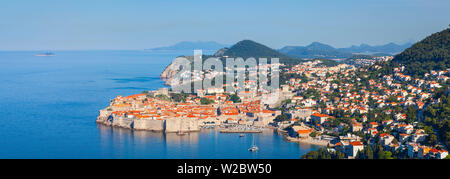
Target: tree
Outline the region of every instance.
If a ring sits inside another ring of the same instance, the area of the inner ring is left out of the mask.
[[[437,137],[435,134],[432,134],[426,137],[428,138],[425,140],[427,144],[431,146],[435,146],[438,142]]]
[[[241,101],[240,97],[236,94],[231,94],[233,95],[228,96],[228,100],[232,101],[234,103],[240,103]]]
[[[336,159],[344,159],[345,158],[345,154],[339,149],[336,149]]]
[[[381,159],[393,159],[392,154],[390,151],[385,151],[384,150],[383,155]]]
[[[314,151],[309,151],[309,152],[303,155],[302,154],[302,159],[318,159],[318,152],[313,150]]]
[[[366,159],[363,157],[365,157],[362,151],[358,151],[355,157],[355,159]]]
[[[366,153],[365,154],[368,160],[369,159],[373,159],[373,153],[372,149],[370,145],[368,145],[365,149]]]
[[[170,101],[170,98],[168,96],[161,94],[157,95],[155,97],[160,100]]]
[[[178,102],[185,102],[186,100],[187,94],[185,93],[171,93],[170,96],[172,97],[173,101]]]
[[[286,121],[290,120],[289,116],[285,113],[281,113],[283,114],[277,116],[274,120],[275,122],[279,122]]]
[[[378,143],[376,147],[376,152],[375,159],[384,159],[384,155],[383,148],[381,145],[381,144]]]
[[[206,98],[200,98],[200,103],[203,105],[208,105],[214,103],[214,100]]]
[[[450,116],[450,94],[441,91],[448,89],[446,85],[440,88],[435,91],[435,98],[440,98],[441,102],[429,106],[424,110],[423,114],[425,118],[424,123],[426,126],[423,128],[428,130],[427,134],[428,133],[433,135],[435,130],[439,136],[439,137],[444,144],[448,147],[450,147],[450,120],[448,116]],[[429,136],[431,140],[434,144],[434,137]],[[427,129],[432,128],[434,130]],[[437,135],[436,137],[436,143],[437,141]]]

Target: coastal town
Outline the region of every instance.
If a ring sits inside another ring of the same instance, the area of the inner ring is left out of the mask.
[[[359,69],[352,65],[342,64],[330,67],[324,66],[320,60],[310,61],[289,67],[282,68],[282,75],[294,76],[283,83],[279,90],[283,97],[277,105],[263,104],[262,99],[263,93],[257,92],[243,91],[231,94],[214,88],[203,90],[198,90],[195,94],[173,93],[166,87],[155,91],[146,91],[140,94],[125,97],[119,96],[111,100],[110,106],[100,111],[97,122],[102,124],[138,130],[162,131],[168,133],[172,132],[182,135],[208,128],[218,127],[223,132],[234,132],[238,133],[257,132],[266,128],[272,129],[284,135],[287,141],[327,146],[327,152],[339,152],[346,158],[354,158],[368,146],[381,146],[384,152],[390,156],[394,154],[409,158],[447,158],[448,152],[443,144],[436,140],[430,142],[430,136],[437,137],[434,131],[419,124],[423,121],[422,111],[429,105],[440,102],[431,94],[443,86],[439,85],[448,80],[449,71],[432,71],[426,75],[425,79],[413,78],[402,73],[402,67],[393,69],[393,75],[378,76],[376,70],[382,69],[380,65],[391,60],[393,56],[386,56],[374,60]]]
[[[168,88],[163,88],[156,91],[151,91],[140,94],[124,97],[119,96],[111,101],[111,104],[107,109],[101,110],[97,122],[109,125],[138,130],[145,130],[183,133],[199,131],[202,128],[210,128],[218,126],[227,126],[222,132],[258,132],[260,128],[267,126],[272,123],[276,116],[282,111],[269,109],[268,106],[261,103],[261,97],[245,92],[234,95],[239,98],[239,102],[229,100],[230,96],[222,93],[217,93],[209,95],[197,95],[191,94],[183,96],[179,94],[169,93]],[[175,95],[180,98],[178,102],[171,100]]]

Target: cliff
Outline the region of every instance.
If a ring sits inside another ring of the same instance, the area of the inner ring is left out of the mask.
[[[181,66],[180,68],[175,68],[180,65],[173,62],[175,61],[172,61],[172,63],[168,65],[160,75],[160,77],[165,83],[165,85],[170,86],[171,81],[174,76],[176,75],[179,70],[181,70]],[[184,57],[188,60],[192,62],[194,58],[193,56],[182,56]],[[212,56],[203,55],[202,58],[202,59],[206,59]]]
[[[177,73],[177,70],[173,70],[174,66],[174,64],[172,63],[168,65],[161,74],[160,77],[165,83],[165,85],[169,85],[169,82],[172,77]]]

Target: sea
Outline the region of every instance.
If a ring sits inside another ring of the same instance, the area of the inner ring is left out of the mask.
[[[246,134],[243,138],[236,134],[229,134],[221,133],[216,129],[207,129],[181,136],[159,132],[136,131],[100,125],[95,122],[99,110],[108,106],[111,99],[119,95],[124,96],[140,93],[145,90],[155,90],[165,86],[159,75],[172,60],[180,55],[193,55],[188,51],[156,51],[134,50],[93,50],[89,51],[53,51],[57,56],[34,56],[40,52],[32,51],[0,51],[0,158],[4,159],[15,158],[45,158],[56,159],[63,158],[74,159],[83,158],[108,159],[125,158],[177,159],[297,159],[310,150],[317,150],[320,146],[287,142],[281,135],[269,129],[259,134]],[[260,148],[257,152],[247,151],[253,142]]]

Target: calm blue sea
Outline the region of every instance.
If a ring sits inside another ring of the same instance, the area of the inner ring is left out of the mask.
[[[112,51],[56,51],[56,56],[50,57],[38,57],[34,56],[37,52],[15,51],[13,52],[0,52],[0,158],[299,158],[302,154],[319,147],[315,146],[285,142],[281,136],[269,130],[263,133],[254,135],[255,140],[260,149],[256,154],[247,151],[252,142],[251,134],[241,138],[236,134],[222,134],[214,130],[206,130],[184,136],[142,131],[134,132],[129,130],[102,126],[95,123],[98,110],[106,107],[111,99],[118,95],[124,96],[142,92],[144,90],[152,90],[165,86],[159,78],[159,73],[176,57],[181,54],[190,55],[189,52]]]

